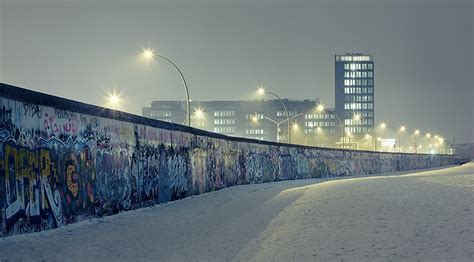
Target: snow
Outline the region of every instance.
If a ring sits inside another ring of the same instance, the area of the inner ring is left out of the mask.
[[[0,259],[61,261],[66,260],[101,260],[128,261],[133,260],[188,261],[296,261],[347,260],[351,261],[386,260],[443,260],[474,261],[474,162],[462,166],[405,174],[387,174],[380,176],[339,179],[316,179],[238,186],[148,208],[144,208],[90,221],[86,221],[52,230],[0,239]]]

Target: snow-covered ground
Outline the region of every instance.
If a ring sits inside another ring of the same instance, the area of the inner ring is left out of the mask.
[[[131,211],[108,217],[86,221],[53,230],[25,235],[19,235],[0,239],[0,259],[15,259],[58,261],[82,260],[137,261],[151,260],[156,261],[283,261],[346,260],[350,261],[395,260],[441,260],[474,261],[474,164],[470,163],[463,166],[408,174],[329,180],[315,179],[252,185],[238,186],[158,206]]]

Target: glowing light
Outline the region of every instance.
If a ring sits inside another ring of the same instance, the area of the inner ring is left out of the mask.
[[[353,116],[353,120],[355,121],[359,121],[361,119],[361,115],[357,114]]]
[[[402,125],[400,128],[400,131],[403,132],[406,130],[406,126]]]
[[[322,128],[321,127],[317,127],[316,130],[318,133],[322,132]]]
[[[382,129],[386,128],[386,123],[382,122],[380,125],[380,126]]]
[[[367,134],[365,134],[365,139],[370,139],[371,135]]]
[[[296,129],[300,128],[299,127],[298,123],[293,123],[292,128],[296,130]]]
[[[414,133],[415,135],[419,135],[420,133],[420,131],[419,130],[415,130]]]
[[[204,110],[201,108],[196,108],[194,114],[197,119],[203,119],[204,117]]]
[[[154,55],[154,50],[152,49],[143,49],[142,52],[142,56],[144,60],[148,62],[149,61],[154,60],[155,54]]]
[[[326,107],[322,104],[320,104],[316,107],[316,111],[319,112],[324,112],[325,108]]]
[[[122,103],[122,97],[121,93],[116,91],[117,90],[113,90],[109,92],[108,92],[105,99],[106,99],[106,101],[105,106],[110,108],[113,109],[119,109]]]
[[[118,95],[114,94],[111,94],[109,97],[109,102],[112,103],[110,104],[114,106],[118,104],[120,99]]]
[[[426,135],[427,138],[430,138],[431,136],[430,132],[429,134],[428,132]]]
[[[257,88],[257,94],[260,95],[264,95],[265,93],[265,89],[261,86]]]
[[[254,122],[258,122],[258,118],[257,115],[253,115],[251,119],[253,123]]]

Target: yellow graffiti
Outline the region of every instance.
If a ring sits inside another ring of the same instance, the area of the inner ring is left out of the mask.
[[[29,193],[29,199],[28,200],[30,203],[34,201],[34,197],[33,188],[36,183],[35,169],[38,168],[38,153],[36,152],[29,151],[25,149],[20,149],[18,154],[19,158],[20,168],[20,172],[17,173],[21,176],[16,177],[21,181],[22,177],[28,178],[29,184],[27,189]],[[27,188],[20,187],[19,192],[20,192],[19,197],[21,200],[21,205],[23,209],[27,208],[24,206],[26,202],[24,198],[24,190]]]
[[[41,176],[45,177],[46,179],[51,173],[51,164],[49,152],[46,150],[41,149],[40,152],[40,164]],[[48,201],[46,201],[46,194],[44,188],[45,187],[41,187],[41,194],[40,192],[41,198],[41,203],[42,209],[50,208],[49,207]]]
[[[77,197],[79,187],[78,183],[73,182],[73,177],[75,173],[75,167],[72,165],[68,165],[66,171],[66,176],[67,184],[68,188],[74,197]]]

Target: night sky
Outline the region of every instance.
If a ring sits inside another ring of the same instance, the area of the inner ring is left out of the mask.
[[[373,55],[375,60],[376,122],[385,121],[394,126],[405,124],[409,127],[443,135],[449,141],[456,135],[456,142],[474,142],[474,76],[473,1],[391,1],[238,1],[140,1],[92,1],[0,0],[0,82],[19,86],[93,104],[102,105],[107,91],[115,88],[123,93],[125,102],[123,110],[137,114],[153,100],[184,99],[184,91],[177,73],[165,62],[158,60],[153,64],[143,64],[138,55],[142,48],[154,48],[156,52],[173,60],[182,70],[187,79],[192,100],[223,100],[252,99],[257,85],[262,85],[281,96],[300,99],[319,97],[326,106],[334,107],[334,55],[349,52],[361,52]]]

